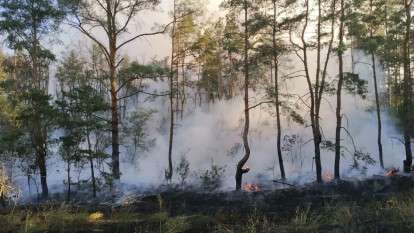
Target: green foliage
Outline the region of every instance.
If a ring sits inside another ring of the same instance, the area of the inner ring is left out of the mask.
[[[217,190],[221,187],[222,183],[223,175],[225,171],[225,167],[221,167],[217,165],[213,164],[212,164],[210,169],[208,169],[202,172],[200,176],[201,184],[201,188],[206,191],[212,192]]]
[[[147,123],[155,112],[154,110],[143,110],[139,111],[135,111],[131,113],[127,119],[126,125],[125,123],[123,132],[125,140],[129,140],[123,143],[127,145],[132,145],[133,151],[135,155],[138,151],[146,151],[150,150],[155,143],[155,139],[151,138],[148,132]]]
[[[360,78],[358,74],[354,74],[348,72],[344,74],[344,89],[351,94],[359,96],[365,99],[368,92],[367,87],[367,81]]]
[[[189,162],[184,155],[180,158],[180,161],[176,168],[176,171],[180,178],[181,187],[182,186],[184,186],[188,177],[190,174],[190,164]]]
[[[40,47],[40,41],[44,36],[49,35],[57,31],[62,20],[63,20],[64,14],[56,0],[33,0],[29,1],[23,0],[3,0],[0,4],[1,11],[0,12],[0,32],[6,32],[7,34],[6,38],[10,48],[16,49],[17,51],[25,50],[34,57],[52,59],[54,58],[53,54],[47,49]]]
[[[349,13],[345,22],[347,25],[349,35],[356,39],[358,48],[362,49],[368,53],[377,55],[382,54],[384,48],[387,44],[386,37],[384,31],[384,24],[386,20],[386,15],[390,13],[384,11],[387,10],[386,1],[382,0],[362,1],[358,0],[354,0],[353,5],[354,9]]]
[[[20,166],[25,173],[30,174],[36,169],[36,156],[40,151],[46,155],[48,152],[48,146],[54,142],[49,132],[55,129],[57,110],[51,103],[51,96],[40,90],[30,88],[17,90],[16,80],[12,80],[10,74],[7,74],[6,78],[1,82],[0,95],[5,104],[0,107],[1,111],[0,116],[0,128],[3,132],[0,136],[0,157],[10,161],[18,159]]]
[[[411,118],[413,116],[414,110],[414,102],[410,105],[408,105],[404,104],[403,100],[401,95],[396,94],[393,98],[394,102],[391,107],[389,112],[394,120],[394,123],[396,127],[400,132],[404,132],[406,128],[412,137],[414,138],[414,121],[410,120],[411,121],[405,121],[406,117]]]
[[[104,95],[95,85],[92,78],[101,78],[94,76],[95,73],[87,68],[83,60],[76,56],[73,50],[59,66],[56,76],[59,81],[60,89],[55,104],[58,111],[56,117],[59,129],[63,132],[59,138],[60,148],[59,152],[63,160],[67,162],[69,167],[73,164],[81,169],[87,162],[91,167],[94,160],[103,161],[109,157],[105,152],[106,146],[102,147],[98,144],[106,139],[100,135],[109,129],[109,121],[105,119],[105,114],[109,108]]]
[[[224,28],[223,31],[223,36],[222,40],[223,45],[223,49],[229,53],[237,54],[241,52],[243,47],[243,39],[241,36],[240,30],[238,25],[237,24],[237,18],[236,11],[228,11],[230,12],[226,15]]]
[[[119,75],[120,77],[125,79],[129,78],[142,79],[147,79],[156,80],[161,77],[168,75],[168,70],[164,67],[160,65],[155,63],[147,65],[136,63],[138,62],[134,62],[127,64],[124,68],[119,71]]]

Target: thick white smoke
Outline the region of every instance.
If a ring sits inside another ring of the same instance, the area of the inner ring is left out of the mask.
[[[234,184],[235,165],[244,153],[240,145],[243,119],[243,101],[241,97],[237,97],[231,100],[224,100],[198,108],[191,103],[187,103],[187,110],[184,119],[177,122],[178,126],[175,131],[174,151],[173,156],[176,164],[183,155],[189,160],[191,169],[195,172],[210,167],[212,163],[226,166],[225,183],[226,188],[232,188]],[[378,161],[377,132],[377,126],[375,112],[371,111],[374,101],[371,67],[359,62],[354,71],[369,83],[369,96],[364,100],[357,96],[345,94],[343,98],[344,127],[348,129],[358,149],[370,153],[372,158]],[[264,105],[251,111],[251,128],[249,139],[252,152],[248,165],[252,171],[245,176],[246,182],[251,182],[263,177],[270,180],[279,177],[278,164],[276,158],[276,134],[275,119],[272,115],[272,107]],[[150,122],[151,136],[156,138],[156,145],[148,152],[141,154],[134,166],[128,163],[122,165],[124,173],[123,182],[138,185],[158,184],[163,182],[163,172],[167,165],[168,137],[166,131],[158,130],[162,125],[163,120],[168,119],[168,106],[161,100],[157,100],[160,104],[155,106],[158,110],[157,116]],[[296,135],[300,136],[291,151],[284,152],[285,165],[288,178],[291,182],[309,182],[314,180],[313,147],[310,127],[296,124],[285,117],[282,123],[283,135]],[[384,129],[383,136],[384,158],[386,167],[401,167],[404,154],[403,147],[395,138],[400,137],[386,109],[382,113]],[[382,173],[378,163],[367,168],[366,173],[349,169],[353,163],[353,144],[348,134],[343,131],[342,136],[345,149],[341,164],[342,176],[346,178],[362,178],[378,173]],[[324,136],[328,140],[334,141],[335,123],[335,96],[326,96],[322,110],[321,118]],[[283,93],[306,94],[306,84],[303,78],[286,81]],[[326,173],[333,173],[334,152],[325,150],[322,155],[323,169]],[[336,60],[334,57],[329,66],[330,80],[334,79],[337,72]],[[385,91],[384,73],[378,65],[380,88]],[[354,59],[363,62],[369,62],[362,52],[358,52]],[[253,97],[259,93],[252,93],[252,105],[262,100]],[[351,71],[350,58],[346,68]],[[305,110],[302,113],[309,124]]]
[[[223,190],[234,189],[234,178],[236,162],[244,155],[241,137],[243,126],[243,98],[239,96],[229,100],[224,100],[213,103],[205,103],[201,106],[190,101],[187,103],[184,117],[176,122],[175,137],[173,148],[173,158],[176,166],[183,155],[189,161],[193,182],[197,182],[197,174],[215,164],[226,167]],[[167,167],[169,110],[168,99],[164,96],[151,101],[146,101],[146,96],[142,95],[138,100],[129,102],[128,111],[152,109],[156,111],[146,126],[149,138],[155,139],[155,144],[147,151],[140,151],[134,154],[135,159],[131,161],[131,155],[127,155],[126,144],[123,148],[121,169],[122,173],[121,183],[136,186],[144,190],[164,184],[164,171]],[[252,171],[245,176],[245,182],[270,181],[279,178],[279,167],[276,157],[276,128],[273,105],[263,105],[251,110],[251,127],[249,137],[251,152],[251,157],[247,164]],[[354,140],[357,148],[369,153],[376,161],[378,157],[377,139],[377,126],[375,112],[371,111],[374,102],[372,76],[371,68],[364,63],[369,61],[363,52],[357,52],[354,59],[362,62],[355,66],[355,72],[369,83],[368,96],[365,100],[346,93],[343,98],[344,127],[348,129]],[[312,137],[306,108],[303,104],[301,114],[305,117],[306,125],[298,125],[284,115],[282,122],[284,136],[298,136],[289,151],[284,151],[285,166],[288,182],[299,184],[315,181]],[[403,145],[395,139],[401,137],[386,109],[382,113],[384,131],[383,136],[384,159],[386,167],[401,167],[404,156]],[[347,133],[343,132],[342,136],[345,149],[341,164],[342,178],[361,179],[382,173],[378,163],[364,171],[350,169],[353,162],[353,144]],[[328,140],[334,141],[335,123],[335,96],[326,95],[321,111],[321,119],[324,137]],[[66,165],[59,160],[59,156],[56,152],[48,161],[49,174],[48,181],[52,191],[62,191],[66,177]],[[303,77],[284,81],[282,93],[304,95],[307,87]],[[332,173],[334,164],[334,151],[322,150],[323,173]],[[282,67],[282,73],[290,73],[294,70],[300,70],[300,64],[291,56]],[[333,80],[337,73],[337,59],[333,57],[329,65],[329,81]],[[257,96],[264,96],[261,90],[251,91],[251,105],[264,101]],[[90,175],[88,169],[72,172],[74,181],[79,177],[88,179]],[[162,92],[168,89],[166,83],[159,82],[151,85],[150,89]],[[384,73],[378,64],[378,75],[380,82],[381,91],[385,91]],[[25,177],[18,177],[19,182],[24,190],[28,189]],[[346,70],[351,71],[350,58],[348,53]],[[34,188],[32,182],[32,195],[36,192]],[[178,181],[177,175],[173,178]]]
[[[243,101],[241,96],[228,100],[224,100],[199,106],[191,102],[187,103],[184,118],[176,123],[173,157],[176,166],[181,156],[185,156],[190,163],[190,168],[193,174],[210,167],[212,163],[227,167],[224,176],[224,189],[234,188],[234,177],[236,164],[243,154],[241,135],[243,124]],[[144,101],[144,95],[140,100],[129,105],[127,110],[153,109],[157,111],[148,123],[147,130],[149,137],[155,139],[155,145],[148,151],[137,153],[133,163],[124,148],[123,159],[121,166],[122,176],[121,181],[126,184],[135,185],[144,189],[164,183],[164,171],[167,167],[168,145],[168,131],[169,111],[167,98],[160,97],[153,101]],[[365,64],[370,62],[363,52],[357,52],[354,59],[363,62],[355,65],[355,72],[369,83],[369,94],[366,100],[345,93],[343,100],[344,125],[352,135],[358,148],[369,153],[376,161],[378,157],[377,141],[377,126],[375,112],[371,111],[374,102],[372,72],[370,67]],[[279,178],[279,167],[276,157],[276,126],[272,106],[263,105],[251,111],[251,128],[249,138],[251,150],[251,157],[247,164],[252,171],[244,176],[245,182],[254,182],[260,179],[270,180]],[[282,124],[284,136],[299,135],[291,150],[284,152],[286,174],[289,182],[301,184],[315,180],[313,160],[313,147],[310,127],[299,125],[284,117]],[[386,109],[382,109],[384,161],[386,167],[401,167],[404,156],[403,145],[396,139],[401,137]],[[335,96],[326,96],[321,111],[321,122],[325,138],[334,142],[335,120]],[[48,180],[50,186],[61,190],[66,176],[65,165],[57,159],[58,155],[54,155],[48,162],[49,173]],[[341,165],[343,178],[363,178],[382,172],[378,164],[368,168],[365,175],[360,171],[350,170],[353,160],[351,153],[345,152]],[[282,93],[303,95],[307,92],[305,78],[296,78],[284,82]],[[323,151],[322,156],[323,172],[333,173],[334,159],[334,151]],[[126,51],[132,59],[144,51],[147,61],[152,55],[154,48],[150,46],[146,49],[138,49],[131,45]],[[282,73],[290,73],[295,70],[301,70],[301,64],[292,56],[282,69]],[[329,80],[334,80],[338,69],[335,56],[329,64]],[[159,49],[160,56],[168,55],[169,46],[165,39],[156,38],[156,44],[162,44],[163,48]],[[379,64],[377,66],[381,91],[385,91],[384,73]],[[344,146],[352,152],[353,148],[351,140],[344,131],[342,135]],[[256,96],[263,96],[259,89],[256,93],[251,93],[251,104],[258,103],[263,100]],[[166,83],[156,83],[150,86],[160,92],[167,90]],[[73,175],[89,178],[90,174],[86,169]],[[351,71],[349,52],[346,58],[346,70]],[[22,187],[26,186],[25,177],[19,177]],[[304,105],[302,114],[309,123]],[[312,64],[313,72],[316,64]],[[315,54],[309,54],[312,59]]]

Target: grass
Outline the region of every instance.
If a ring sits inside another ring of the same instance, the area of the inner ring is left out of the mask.
[[[214,214],[196,213],[180,214],[174,217],[166,210],[153,213],[139,213],[123,208],[106,212],[82,210],[63,205],[58,207],[46,206],[39,209],[17,209],[12,213],[5,215],[0,215],[0,233],[39,233],[43,232],[74,233],[93,232],[116,233],[152,233],[156,232],[165,233],[293,233],[371,233],[388,232],[386,233],[414,232],[414,193],[400,194],[388,197],[383,200],[374,200],[361,202],[340,200],[327,203],[314,203],[296,208],[280,213],[264,212],[258,206],[246,212],[230,211],[224,208],[220,209]]]

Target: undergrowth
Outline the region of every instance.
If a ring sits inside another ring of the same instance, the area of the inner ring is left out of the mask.
[[[327,203],[315,203],[293,209],[285,214],[278,213],[264,212],[259,208],[253,208],[249,211],[244,212],[228,211],[221,209],[212,215],[191,213],[174,216],[166,210],[162,210],[152,213],[138,213],[125,208],[103,212],[98,212],[76,209],[66,205],[51,207],[46,206],[37,209],[31,208],[24,209],[18,208],[14,212],[0,215],[0,233],[10,233],[14,232],[29,233],[54,232],[80,233],[85,232],[124,233],[151,233],[155,232],[166,233],[294,233],[354,233],[387,232],[393,233],[406,232],[414,232],[414,194],[401,195],[389,197],[383,200],[374,200],[361,202],[340,200]]]

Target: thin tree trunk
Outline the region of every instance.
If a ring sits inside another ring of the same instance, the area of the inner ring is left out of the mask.
[[[278,81],[279,83],[278,76],[278,65],[276,59],[275,62],[275,71],[274,69],[275,77],[275,99],[276,111],[277,131],[277,151],[279,163],[279,166],[282,180],[286,180],[286,177],[283,158],[281,141],[282,133],[281,119],[280,112],[279,90],[279,86]]]
[[[380,167],[384,169],[383,155],[382,140],[382,133],[381,112],[378,85],[377,77],[376,64],[376,60],[374,51],[371,51],[371,65],[373,73],[373,77],[375,94],[376,109],[377,119],[377,141],[379,153],[379,157]],[[373,0],[370,0],[370,10],[371,16],[373,13]],[[373,39],[373,30],[371,26],[369,34],[371,39]]]
[[[68,184],[67,195],[67,201],[69,202],[71,198],[71,183],[70,168],[70,160],[68,160],[67,163],[67,180]]]
[[[180,116],[181,109],[180,108],[180,102],[182,95],[181,97],[180,88],[180,83],[179,66],[181,57],[180,48],[181,39],[181,35],[179,31],[179,28],[176,30],[173,31],[178,31],[177,35],[173,35],[175,36],[175,42],[174,41],[172,42],[177,44],[174,45],[176,46],[175,50],[176,50],[175,60],[176,60],[174,65],[175,67],[175,73],[176,73],[174,77],[176,78],[175,85],[176,103],[175,102],[176,107],[175,112],[176,110],[176,118],[178,119]]]
[[[6,206],[6,200],[5,193],[4,191],[0,191],[0,203],[3,208],[7,207]],[[0,175],[6,175],[6,170],[4,164],[1,163]],[[10,177],[12,176],[7,176]],[[2,173],[4,174],[1,174]]]
[[[305,18],[305,24],[302,30],[301,35],[301,39],[303,47],[301,48],[303,52],[303,58],[301,58],[302,62],[303,62],[304,66],[305,75],[310,97],[311,104],[310,105],[310,116],[312,132],[314,145],[315,161],[317,181],[318,183],[322,183],[322,170],[320,156],[320,152],[321,134],[319,126],[319,116],[317,113],[319,112],[318,93],[324,89],[320,89],[314,88],[310,74],[309,66],[308,61],[308,45],[305,38],[306,31],[309,23],[309,0],[306,0],[305,5],[306,9]],[[317,74],[317,79],[319,76]]]
[[[93,193],[93,197],[96,198],[97,189],[96,185],[96,181],[94,167],[92,152],[92,148],[90,138],[90,133],[89,131],[87,135],[88,151],[88,157],[90,165],[91,173],[92,189]]]
[[[169,79],[170,92],[169,96],[170,108],[170,126],[169,139],[168,162],[168,169],[166,172],[165,177],[167,181],[171,181],[173,174],[172,153],[173,149],[174,131],[174,94],[175,96],[174,89],[174,77],[176,73],[175,72],[176,67],[175,64],[177,58],[175,49],[176,49],[175,43],[176,21],[176,0],[174,0],[174,13],[173,17],[174,17],[172,32],[172,44],[171,59],[171,63]]]
[[[412,104],[411,97],[412,99],[412,88],[411,73],[410,50],[409,45],[410,47],[411,27],[411,8],[412,2],[408,0],[404,0],[405,14],[406,18],[405,29],[405,35],[403,47],[404,67],[404,107],[403,105],[404,111],[404,142],[406,153],[406,159],[404,162],[404,172],[411,172],[412,168],[412,156],[410,128],[410,124],[412,124],[410,117],[411,113],[410,109]]]
[[[319,115],[319,99],[320,87],[322,90],[322,85],[320,86],[319,80],[321,68],[320,69],[321,57],[321,51],[322,47],[321,38],[322,37],[321,30],[322,24],[321,20],[322,14],[321,0],[318,0],[318,9],[317,38],[317,60],[316,77],[314,97],[314,103],[312,108],[313,114],[313,127],[315,158],[315,163],[317,179],[318,184],[323,182],[322,178],[322,174],[321,155],[320,145],[322,141],[322,138],[320,130]],[[316,108],[315,105],[315,99],[316,101]]]
[[[245,122],[243,134],[242,139],[243,137],[243,142],[245,151],[245,155],[239,162],[237,165],[236,176],[236,190],[241,190],[242,184],[242,180],[243,174],[248,172],[250,170],[244,167],[248,160],[250,156],[250,148],[248,138],[250,122],[249,105],[249,64],[248,57],[249,42],[248,27],[247,23],[248,19],[248,8],[247,1],[245,0],[244,5],[245,32],[244,33],[245,38],[244,39],[244,74],[245,78],[244,89],[244,102],[245,108],[244,112],[245,118]]]
[[[186,101],[186,82],[185,65],[185,54],[181,55],[183,56],[181,65],[182,75],[182,79],[181,92],[182,92],[181,105],[180,118],[182,121],[184,114],[184,109]]]
[[[276,112],[277,130],[277,153],[278,157],[281,176],[282,180],[285,180],[286,178],[284,166],[283,156],[281,147],[281,137],[282,133],[280,111],[279,90],[279,80],[278,73],[279,69],[278,64],[278,53],[277,55],[275,51],[273,59],[274,67],[274,77],[275,99]],[[277,45],[276,38],[277,15],[277,11],[276,0],[273,0],[273,8],[274,12],[273,19],[273,47],[275,50]]]
[[[378,127],[377,136],[377,140],[379,155],[380,166],[384,169],[383,155],[382,138],[382,129],[381,110],[379,96],[378,84],[377,80],[376,63],[375,54],[371,52],[371,57],[373,73],[374,84],[375,94],[376,107],[377,121],[377,129]]]
[[[342,119],[342,115],[341,111],[342,105],[342,90],[344,78],[343,58],[344,36],[344,0],[341,0],[340,26],[339,29],[339,45],[340,49],[338,50],[339,72],[339,78],[337,88],[337,98],[336,119],[336,123],[335,146],[335,159],[334,176],[336,180],[340,180],[340,169],[341,147],[341,139]]]

